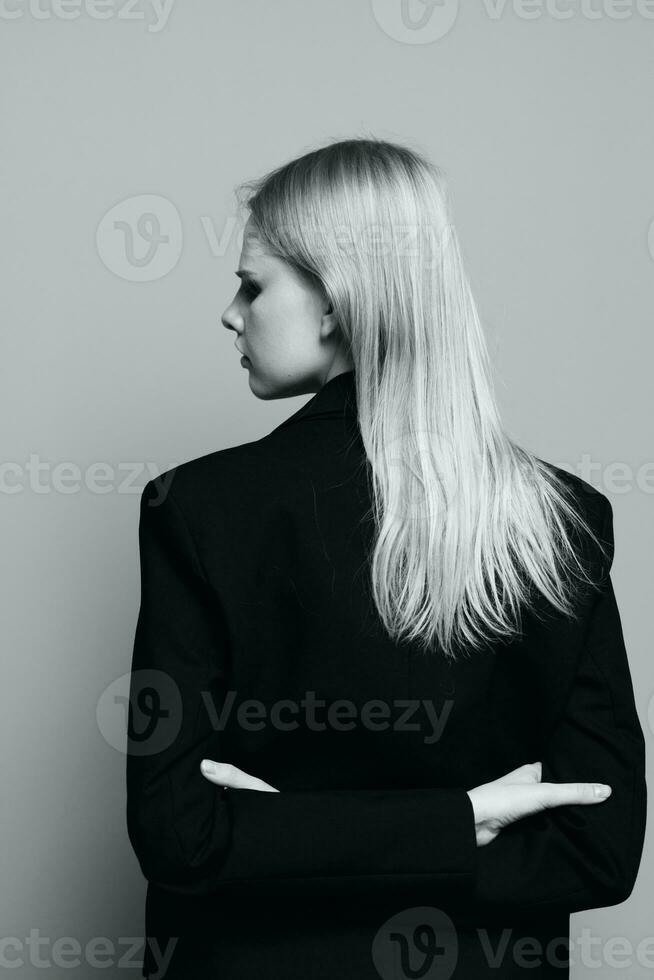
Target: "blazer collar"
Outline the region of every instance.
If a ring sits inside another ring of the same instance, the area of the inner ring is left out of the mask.
[[[351,370],[335,376],[331,379],[306,403],[297,411],[279,425],[276,429],[281,429],[296,422],[302,421],[309,418],[348,416],[356,418],[357,414],[355,372]]]

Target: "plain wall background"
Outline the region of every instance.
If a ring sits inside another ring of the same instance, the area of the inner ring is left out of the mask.
[[[654,673],[651,636],[654,475],[651,394],[654,215],[652,114],[654,3],[602,0],[457,4],[447,0],[432,9],[411,0],[411,17],[427,16],[422,30],[403,21],[401,0],[299,2],[176,0],[165,19],[147,0],[93,7],[90,0],[5,0],[0,13],[2,220],[1,484],[3,669],[1,926],[2,956],[23,960],[14,977],[43,977],[36,956],[55,963],[56,939],[106,937],[116,945],[104,976],[125,976],[117,960],[129,951],[124,938],[142,936],[145,884],[126,835],[120,696],[129,667],[139,599],[137,531],[139,492],[149,477],[181,461],[264,435],[308,399],[259,402],[219,317],[235,292],[240,241],[233,187],[333,138],[371,135],[404,142],[426,153],[449,173],[456,223],[497,371],[499,399],[508,431],[537,454],[578,473],[611,497],[617,546],[613,575],[642,723],[652,758]],[[636,890],[623,906],[576,914],[571,923],[573,978],[618,975],[620,962],[631,980],[650,975],[654,938],[645,959],[636,946],[654,935],[650,833]],[[149,243],[136,234],[130,262],[125,245],[139,215],[151,211],[168,237],[151,263],[143,261]],[[586,929],[594,938],[595,967],[585,965],[578,942]],[[96,976],[85,956],[66,976]],[[91,481],[97,462],[105,465],[104,493]],[[29,932],[48,941],[29,951]]]

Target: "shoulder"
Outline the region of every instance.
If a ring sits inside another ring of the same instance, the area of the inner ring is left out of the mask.
[[[586,520],[590,521],[593,525],[602,524],[611,507],[610,499],[593,485],[577,475],[544,459],[538,458],[538,463],[545,467],[555,478],[560,488],[563,488],[569,502],[575,505],[578,513]]]
[[[303,469],[303,454],[299,452],[294,429],[276,430],[257,440],[211,452],[176,465],[150,479],[142,490],[142,503],[161,504],[170,501],[167,509],[180,509],[185,515],[208,514],[218,509],[224,514],[227,507],[231,512],[247,510],[265,498],[284,496],[289,484],[296,482]]]
[[[612,563],[614,551],[613,509],[610,499],[601,491],[579,476],[544,460],[538,460],[547,467],[556,479],[559,487],[563,489],[568,502],[588,528],[596,540],[573,527],[574,536],[581,544],[581,550],[588,555],[593,566],[599,561],[599,577],[605,577]]]

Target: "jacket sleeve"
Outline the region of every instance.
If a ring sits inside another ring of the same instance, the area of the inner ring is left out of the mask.
[[[612,794],[601,803],[566,805],[548,809],[509,825],[489,844],[479,849],[474,911],[479,919],[515,919],[553,913],[568,913],[621,903],[628,898],[634,887],[643,848],[646,823],[645,743],[637,712],[618,608],[610,575],[614,551],[613,518],[611,502],[603,496],[604,515],[601,535],[610,556],[598,591],[593,598],[583,645],[572,671],[572,680],[563,707],[549,734],[542,755],[542,782],[601,782],[612,786]]]
[[[276,793],[244,789],[221,789],[201,776],[201,758],[223,759],[221,737],[202,696],[206,691],[217,707],[226,682],[229,650],[225,621],[215,592],[207,580],[183,514],[170,489],[160,503],[154,481],[148,481],[141,498],[139,529],[141,597],[134,641],[130,690],[126,771],[128,835],[144,876],[163,890],[182,895],[203,896],[226,891],[248,894],[290,895],[394,897],[422,895],[445,906],[468,902],[474,891],[477,852],[473,806],[464,787],[391,790],[284,790]]]

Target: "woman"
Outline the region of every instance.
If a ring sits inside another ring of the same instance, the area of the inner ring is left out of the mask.
[[[239,268],[240,289],[223,315],[256,397],[266,400],[313,393],[305,405],[261,439],[185,462],[145,485],[140,511],[141,603],[134,644],[127,779],[128,834],[147,881],[145,976],[357,980],[379,977],[567,977],[569,914],[625,901],[633,889],[643,846],[646,806],[644,746],[610,574],[614,546],[611,504],[591,486],[515,445],[502,429],[494,403],[483,336],[464,270],[441,171],[408,148],[371,138],[330,143],[247,186],[249,214]]]

